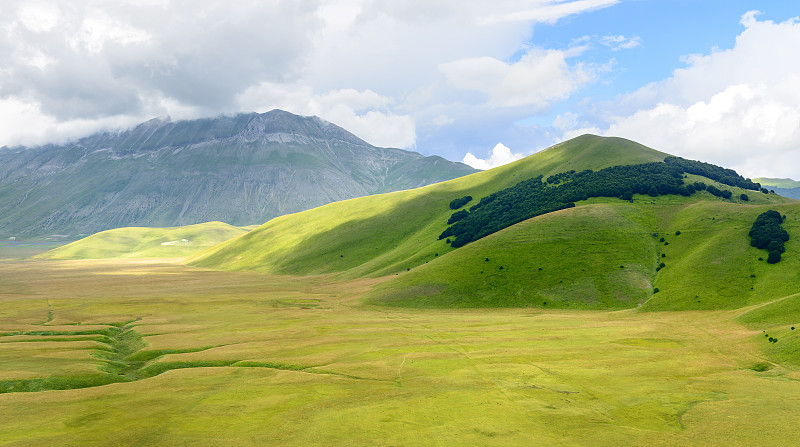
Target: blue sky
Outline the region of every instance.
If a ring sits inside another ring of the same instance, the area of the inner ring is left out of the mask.
[[[277,0],[270,2],[225,2],[214,0],[150,0],[130,1],[8,0],[0,8],[0,145],[31,145],[72,140],[102,129],[124,128],[159,115],[185,119],[279,108],[301,115],[320,115],[376,145],[408,148],[487,168],[518,158],[585,132],[625,137],[674,154],[733,167],[747,176],[800,177],[800,62],[795,52],[800,46],[800,7],[794,0],[495,0],[491,2],[454,0]]]
[[[612,68],[581,88],[564,100],[554,101],[548,109],[509,121],[501,119],[487,127],[506,128],[496,134],[484,134],[482,126],[466,125],[453,134],[422,135],[418,144],[423,151],[444,146],[454,159],[464,147],[483,159],[497,134],[504,136],[497,140],[523,156],[563,139],[563,133],[551,128],[559,115],[575,114],[589,128],[599,123],[594,115],[599,104],[613,102],[621,96],[635,92],[643,86],[671,78],[674,70],[688,67],[686,57],[695,54],[707,55],[735,47],[737,37],[746,29],[741,22],[743,14],[761,7],[764,11],[756,17],[760,21],[786,22],[800,14],[800,6],[792,2],[714,1],[679,0],[664,1],[652,0],[627,1],[602,9],[568,17],[553,24],[534,24],[521,50],[508,57],[507,61],[512,64],[524,54],[524,48],[535,47],[567,49],[584,39],[588,48],[577,59],[583,63],[602,65],[613,59]],[[778,170],[773,163],[765,164],[766,169],[761,168],[759,160],[737,164],[734,153],[729,157],[705,153],[702,149],[679,151],[674,147],[665,147],[655,144],[655,148],[689,157],[733,165],[749,175],[776,175],[800,177],[797,165]],[[604,36],[624,36],[637,42],[630,48],[617,48],[601,43]],[[789,147],[781,147],[782,152],[768,151],[773,157],[785,152],[795,160],[800,141],[795,139]],[[721,83],[718,91],[724,90],[725,85]],[[768,149],[769,141],[761,149]],[[697,99],[707,101],[709,97]]]

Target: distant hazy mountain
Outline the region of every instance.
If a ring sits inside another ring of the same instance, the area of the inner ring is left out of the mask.
[[[175,226],[217,220],[236,225],[259,224],[277,216],[309,209],[331,202],[378,193],[417,187],[477,172],[466,165],[403,150],[375,147],[337,126],[316,117],[303,117],[279,110],[262,114],[247,114],[189,121],[152,120],[126,131],[95,134],[71,144],[34,147],[0,148],[0,237],[52,234],[84,234],[124,226]]]
[[[758,178],[753,180],[760,183],[766,188],[774,191],[778,194],[788,198],[800,199],[800,181],[787,178]]]

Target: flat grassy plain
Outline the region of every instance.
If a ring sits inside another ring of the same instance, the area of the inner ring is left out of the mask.
[[[792,296],[737,310],[663,312],[518,309],[406,309],[365,305],[362,295],[385,282],[385,277],[345,281],[324,275],[300,277],[248,272],[225,272],[185,266],[176,261],[123,259],[63,261],[0,261],[0,386],[5,392],[0,394],[0,446],[80,445],[383,445],[387,446],[480,445],[790,445],[800,438],[800,374],[790,351],[799,332],[788,328],[800,320],[800,298]],[[780,337],[780,343],[768,343],[762,330]],[[45,390],[49,388],[103,384],[79,389]]]
[[[5,240],[0,242],[0,261],[15,259],[20,260],[35,256],[57,248],[70,242],[68,241],[45,241],[41,240],[27,241],[13,241]]]

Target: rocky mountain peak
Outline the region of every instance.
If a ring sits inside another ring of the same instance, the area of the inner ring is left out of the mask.
[[[53,145],[0,151],[0,235],[83,234],[124,226],[175,226],[217,220],[239,225],[262,223],[273,217],[359,196],[416,187],[475,172],[467,166],[405,150],[375,147],[338,126],[317,117],[303,117],[279,109],[263,113],[252,113],[184,121],[173,121],[167,117],[150,120],[128,130],[99,133],[65,145]]]

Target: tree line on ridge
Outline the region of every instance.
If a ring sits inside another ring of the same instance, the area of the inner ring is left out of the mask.
[[[614,166],[595,171],[591,170],[562,172],[549,177],[544,181],[541,175],[521,182],[515,185],[482,198],[467,211],[460,210],[453,214],[448,221],[449,227],[439,236],[439,240],[447,238],[453,247],[459,247],[532,217],[575,206],[574,202],[596,197],[617,197],[624,200],[632,200],[633,194],[646,194],[654,197],[662,195],[676,195],[689,196],[700,190],[706,190],[714,195],[728,199],[732,198],[732,192],[699,182],[685,184],[684,174],[696,174],[729,186],[764,192],[760,185],[742,177],[734,171],[707,163],[669,156],[662,162],[654,162],[635,165]],[[472,197],[453,200],[449,206],[464,206]]]

